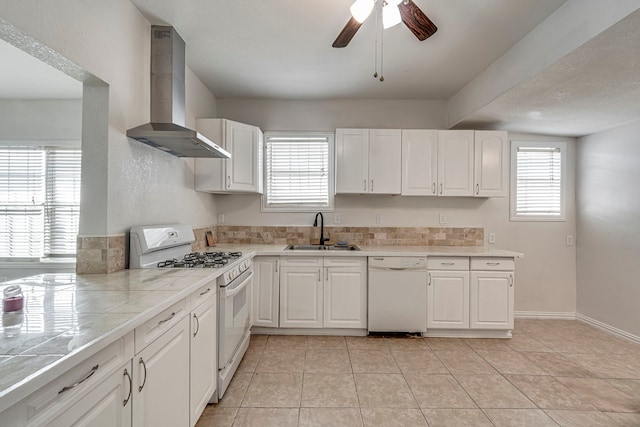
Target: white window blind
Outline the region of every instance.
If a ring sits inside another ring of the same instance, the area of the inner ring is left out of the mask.
[[[551,220],[557,220],[564,219],[563,178],[563,144],[536,144],[518,143],[514,145],[515,157],[515,198],[512,194],[512,213],[512,219]]]
[[[295,135],[267,134],[265,141],[265,192],[263,208],[277,210],[302,210],[309,209],[330,208],[332,204],[331,160],[332,144],[333,140],[332,135],[304,134]]]
[[[80,150],[55,150],[51,149],[11,147],[12,148],[0,148],[0,257],[13,258],[39,258],[44,256],[71,255],[75,254],[79,215]]]
[[[75,255],[79,221],[81,154],[80,150],[47,150],[46,163],[46,196],[44,240],[44,250],[45,256],[70,256]]]

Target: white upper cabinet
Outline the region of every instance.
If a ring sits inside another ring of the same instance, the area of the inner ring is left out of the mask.
[[[475,131],[475,162],[474,173],[475,175],[474,196],[481,197],[505,197],[507,192],[508,182],[508,161],[509,157],[508,148],[508,139],[506,131]]]
[[[336,194],[401,194],[401,131],[397,129],[337,129],[336,134]]]
[[[423,196],[437,195],[437,154],[438,130],[402,130],[402,195]]]
[[[197,191],[217,193],[262,193],[262,147],[263,135],[261,130],[257,127],[225,119],[198,119],[195,124],[198,131],[232,154],[230,159],[217,159],[195,158],[195,187]]]
[[[474,131],[468,130],[442,130],[438,132],[438,195],[445,196],[473,196],[473,180],[474,176],[473,172],[474,162]]]

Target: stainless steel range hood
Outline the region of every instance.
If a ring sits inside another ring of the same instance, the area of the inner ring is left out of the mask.
[[[172,26],[151,26],[151,122],[131,129],[127,131],[127,136],[134,139],[179,157],[231,158],[230,154],[215,143],[196,131],[185,127],[185,43]]]

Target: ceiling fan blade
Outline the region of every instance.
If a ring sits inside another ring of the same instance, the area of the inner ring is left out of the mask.
[[[420,41],[424,41],[435,33],[438,29],[436,26],[422,11],[412,0],[404,0],[398,4],[402,20],[409,29]]]
[[[362,24],[363,23],[358,22],[355,18],[351,17],[345,26],[339,34],[333,43],[331,47],[338,48],[342,48],[347,46],[351,40]]]

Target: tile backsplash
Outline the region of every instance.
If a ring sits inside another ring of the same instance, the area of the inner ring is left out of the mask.
[[[76,272],[79,274],[100,274],[116,272],[125,269],[126,265],[126,243],[125,234],[120,235],[104,236],[77,236]]]
[[[337,227],[327,226],[325,230],[325,237],[330,237],[329,244],[342,241],[358,245],[398,245],[421,246],[482,246],[484,242],[484,228],[421,227]],[[281,226],[231,226],[217,225],[216,229],[217,243],[257,244],[262,243],[285,244],[305,244],[319,242],[319,227],[301,226],[297,227]]]

